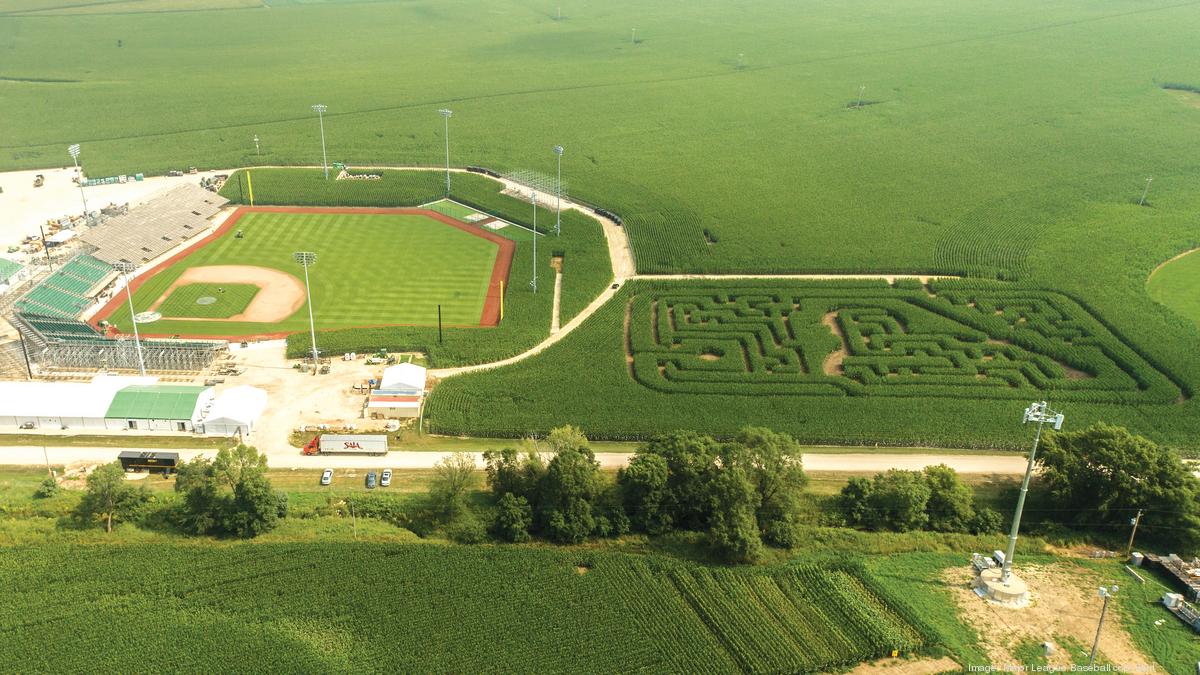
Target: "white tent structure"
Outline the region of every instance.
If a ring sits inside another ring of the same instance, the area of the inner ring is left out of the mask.
[[[410,363],[402,363],[386,368],[383,372],[379,387],[380,392],[391,392],[397,394],[421,395],[425,390],[427,370],[425,367]]]
[[[202,423],[203,434],[215,436],[250,435],[266,408],[268,397],[266,390],[249,386],[236,386],[221,392],[215,399]]]
[[[138,385],[153,385],[158,379],[153,377],[98,375],[88,382],[0,381],[0,428],[67,429],[105,429],[107,412],[117,393],[126,387]]]

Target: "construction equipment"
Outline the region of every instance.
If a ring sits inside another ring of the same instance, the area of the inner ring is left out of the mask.
[[[33,187],[37,188],[43,186],[45,181],[44,175],[40,174],[37,174],[34,179],[33,183]]]

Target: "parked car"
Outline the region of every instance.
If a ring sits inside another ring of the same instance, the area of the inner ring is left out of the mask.
[[[389,487],[391,482],[392,474],[391,469],[384,469],[381,475],[380,484],[381,487]]]
[[[365,485],[367,489],[374,489],[377,484],[377,475],[374,471],[367,473]]]
[[[325,469],[321,477],[320,482],[321,486],[326,486],[331,485],[333,474],[333,469]]]

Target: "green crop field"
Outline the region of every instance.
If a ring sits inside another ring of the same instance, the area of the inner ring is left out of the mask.
[[[438,304],[446,325],[478,325],[499,247],[495,243],[421,215],[282,213],[252,211],[244,214],[233,229],[144,282],[134,293],[134,306],[139,312],[150,306],[185,270],[212,265],[244,265],[272,268],[303,279],[303,270],[291,259],[295,251],[314,251],[319,257],[309,272],[315,319],[318,329],[395,324],[436,325]],[[165,318],[151,325],[154,333],[201,335],[235,335],[304,330],[307,326],[307,312],[303,306],[279,323],[176,321]],[[128,309],[115,312],[111,320],[118,328],[128,327]],[[174,316],[189,316],[175,311]]]
[[[1015,282],[1089,324],[1089,335],[1135,360],[1063,337],[1056,355],[1033,350],[1017,362],[1114,363],[1108,372],[1024,365],[1002,386],[994,376],[953,396],[900,384],[913,371],[874,372],[895,395],[850,395],[870,379],[866,362],[846,362],[859,379],[836,396],[787,398],[799,407],[778,412],[737,392],[746,376],[720,366],[671,366],[713,377],[714,388],[702,394],[648,388],[620,359],[623,307],[607,307],[550,353],[571,355],[525,361],[520,377],[503,370],[446,387],[441,410],[446,428],[524,434],[575,421],[606,435],[640,434],[693,421],[724,434],[747,422],[778,422],[811,438],[881,442],[975,444],[1018,441],[1022,400],[1074,391],[1062,401],[1071,426],[1098,419],[1124,423],[1156,438],[1194,447],[1200,434],[1199,326],[1149,297],[1146,278],[1163,261],[1200,244],[1195,226],[1200,128],[1199,75],[1189,54],[1200,20],[1193,4],[1169,0],[1072,0],[1051,4],[1025,0],[982,6],[944,0],[867,0],[849,5],[801,1],[530,4],[527,0],[416,2],[272,2],[270,8],[128,13],[135,2],[115,3],[108,13],[22,0],[14,12],[0,13],[0,92],[13,110],[0,143],[0,169],[61,166],[67,142],[82,142],[84,169],[95,176],[199,166],[316,165],[322,156],[314,102],[330,105],[324,121],[330,159],[359,165],[441,165],[446,145],[439,108],[449,108],[451,164],[554,173],[553,144],[564,145],[563,172],[570,194],[620,214],[640,273],[910,272],[954,274]],[[453,334],[441,345],[427,329],[338,334],[332,343],[343,349],[393,345],[426,349],[435,365],[477,363],[510,356],[546,336],[547,299],[512,304],[514,322],[506,330]],[[359,181],[342,187],[299,173],[255,174],[256,193],[277,179],[292,204],[420,204],[443,196],[436,171],[420,181]],[[563,316],[579,311],[604,285],[604,264],[579,257],[597,252],[575,240],[568,247]],[[631,413],[628,432],[589,406],[591,376],[656,407]],[[456,174],[455,200],[524,225],[520,200],[496,198],[507,212],[470,196],[496,197]],[[493,403],[487,416],[446,414],[479,394]],[[513,379],[537,380],[529,402],[511,403]],[[514,269],[528,269],[529,255],[519,243]],[[1119,370],[1134,380],[1135,388],[1113,388]],[[224,0],[195,0],[189,9],[226,6]],[[552,405],[562,390],[585,400]],[[395,25],[407,26],[404,41],[392,39]],[[303,336],[295,336],[290,353],[303,353]],[[72,50],[40,49],[68,40]],[[582,268],[586,283],[569,284]]]
[[[257,286],[250,284],[225,284],[195,283],[178,287],[169,295],[157,309],[164,317],[228,318],[243,312],[260,290]]]
[[[1147,284],[1147,291],[1153,299],[1200,326],[1200,254],[1190,254],[1167,264],[1153,274]]]
[[[80,547],[56,545],[0,549],[0,578],[8,596],[0,612],[6,668],[16,671],[75,670],[138,670],[270,671],[566,672],[585,664],[588,672],[812,672],[839,668],[899,650],[909,654],[939,639],[907,606],[891,595],[859,565],[809,565],[746,572],[696,567],[657,557],[526,549],[340,543],[332,544],[258,544],[205,547],[166,544]],[[63,635],[70,635],[70,649],[45,648]]]

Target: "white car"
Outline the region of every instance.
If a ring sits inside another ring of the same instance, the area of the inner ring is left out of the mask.
[[[320,480],[320,485],[325,486],[331,485],[333,474],[333,469],[326,469],[323,473]]]
[[[385,469],[382,473],[380,483],[380,487],[389,487],[391,482],[392,474],[392,469]]]

